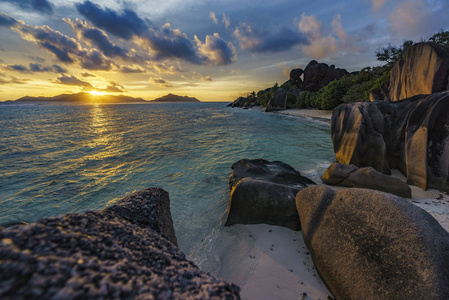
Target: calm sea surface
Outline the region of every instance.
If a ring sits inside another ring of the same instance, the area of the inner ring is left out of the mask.
[[[236,233],[223,227],[229,194],[228,179],[232,164],[243,158],[260,158],[283,161],[311,178],[324,172],[327,166],[334,158],[328,125],[318,122],[249,110],[227,108],[225,103],[182,104],[67,105],[0,105],[0,224],[21,221],[31,222],[42,218],[73,212],[100,209],[110,205],[134,191],[150,187],[162,187],[170,193],[172,215],[180,248],[191,259],[208,271],[218,274],[226,247],[225,245]]]

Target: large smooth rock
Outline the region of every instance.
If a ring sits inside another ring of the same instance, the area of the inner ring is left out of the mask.
[[[304,72],[305,71],[300,68],[295,68],[297,69],[292,69],[290,72],[290,79],[289,79],[292,86],[300,86],[302,83],[301,76]]]
[[[357,166],[335,163],[333,163],[325,172],[321,178],[324,184],[349,187],[371,189],[377,190],[393,194],[402,197],[411,198],[411,189],[406,183],[399,179],[391,176],[385,175],[375,170],[371,167],[358,168]]]
[[[337,162],[344,164],[350,164],[360,167],[371,166],[383,173],[389,173],[390,169],[386,153],[386,145],[383,137],[385,128],[385,124],[383,116],[378,107],[370,102],[354,102],[347,105],[341,105],[334,109],[331,120],[331,135]]]
[[[402,198],[381,192],[361,189],[345,189],[337,192],[324,186],[313,186],[300,191],[297,195],[296,202],[301,221],[302,231],[305,242],[310,252],[318,272],[336,299],[446,299],[449,294],[449,235],[431,215]]]
[[[350,74],[344,69],[337,68],[333,65],[330,66],[324,63],[319,63],[315,60],[311,60],[304,70],[304,79],[301,87],[304,90],[316,92],[322,87],[325,86],[334,80],[339,79],[346,75]]]
[[[407,182],[425,189],[432,188],[449,191],[449,93],[436,93],[418,101],[414,109],[410,112],[405,133],[405,155],[407,174]]]
[[[275,111],[284,110],[287,108],[287,91],[281,88],[278,88],[274,93],[270,100],[269,101],[265,110],[267,112]]]
[[[247,97],[238,97],[235,101],[230,104],[231,107],[244,107],[245,104],[249,101]]]
[[[28,225],[20,225],[0,230],[0,299],[203,299],[239,299],[239,287],[219,280],[204,272],[185,258],[184,254],[175,246],[176,242],[169,206],[168,193],[161,189],[147,189],[130,195],[111,207],[103,210],[87,212],[80,214],[70,214],[55,218],[43,219]]]
[[[229,201],[227,221],[225,225],[228,226],[235,224],[266,224],[282,226],[295,230],[300,230],[300,223],[295,203],[295,199],[297,192],[306,187],[315,183],[309,179],[303,176],[297,171],[287,164],[277,161],[271,162],[261,159],[250,160],[248,159],[243,159],[232,165],[233,171],[229,179],[229,183],[231,190]]]
[[[407,178],[407,183],[417,186],[423,189],[435,188],[449,192],[449,129],[449,114],[447,114],[449,102],[449,93],[443,92],[429,95],[418,95],[401,101],[389,102],[382,101],[368,102],[355,102],[338,106],[333,112],[331,123],[331,135],[337,162],[344,164],[351,164],[360,167],[370,166],[382,173],[389,174],[392,168],[399,169]]]
[[[400,100],[421,94],[429,94],[449,90],[448,82],[449,70],[449,47],[429,42],[424,43],[418,43],[408,48],[404,54],[402,59],[395,63],[390,75],[390,81],[386,92],[388,100],[393,101]]]

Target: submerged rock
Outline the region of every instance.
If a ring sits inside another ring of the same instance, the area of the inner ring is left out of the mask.
[[[297,194],[296,202],[305,242],[311,254],[318,272],[336,299],[446,299],[449,294],[449,235],[431,215],[402,198],[381,192],[361,189],[348,189],[336,191],[324,186],[315,186],[304,189]]]
[[[229,183],[231,191],[228,208],[228,215],[225,226],[229,226],[235,224],[266,224],[282,226],[295,230],[300,230],[300,223],[295,204],[295,197],[297,192],[306,187],[315,183],[309,179],[303,176],[297,171],[287,164],[277,161],[271,162],[261,159],[250,160],[248,159],[243,159],[232,165],[233,171],[229,179]]]
[[[78,214],[69,214],[59,217],[40,220],[28,225],[20,225],[0,230],[0,299],[189,299],[239,299],[239,287],[217,279],[202,271],[185,257],[177,247],[169,206],[168,193],[161,189],[152,188],[131,194],[110,208]]]
[[[372,189],[381,191],[397,195],[397,196],[411,198],[411,189],[406,183],[399,179],[391,176],[385,175],[377,171],[370,167],[359,168],[355,166],[336,163],[333,163],[325,172],[321,178],[324,184],[349,187]]]
[[[331,123],[331,135],[337,162],[344,164],[351,164],[360,167],[370,166],[385,174],[390,174],[392,167],[400,170],[407,178],[407,183],[418,186],[423,189],[434,188],[449,192],[449,120],[449,93],[437,93],[429,95],[418,95],[401,101],[391,102],[378,101],[372,102],[355,102],[338,106],[333,112]]]

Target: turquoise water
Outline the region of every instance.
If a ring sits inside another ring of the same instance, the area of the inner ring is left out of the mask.
[[[226,240],[229,234],[223,226],[229,193],[227,180],[231,172],[231,165],[242,158],[260,158],[284,161],[307,176],[321,175],[334,157],[328,125],[318,122],[249,110],[227,108],[225,103],[167,104],[90,105],[0,105],[0,223],[23,221],[31,222],[40,218],[75,212],[104,208],[134,191],[150,187],[162,187],[170,193],[172,215],[180,248],[187,256],[213,273],[220,267],[219,240]]]

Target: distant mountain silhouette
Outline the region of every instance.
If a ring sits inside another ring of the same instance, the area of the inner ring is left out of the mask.
[[[72,102],[83,103],[125,103],[146,102],[144,99],[121,95],[116,96],[114,95],[94,95],[90,93],[86,92],[82,92],[75,94],[63,94],[51,97],[39,97],[25,96],[12,102],[64,102],[68,103]]]
[[[169,93],[170,94],[152,100],[152,102],[199,102],[201,101],[193,97],[183,96],[176,95]]]
[[[171,93],[153,100],[143,100],[145,99],[121,95],[116,96],[114,95],[94,95],[90,93],[86,92],[82,92],[74,94],[63,94],[51,97],[47,97],[41,96],[37,97],[29,96],[25,96],[16,100],[1,102],[0,103],[12,103],[10,102],[19,103],[46,102],[78,103],[123,103],[156,102],[200,102],[199,100],[193,97],[175,95]]]

